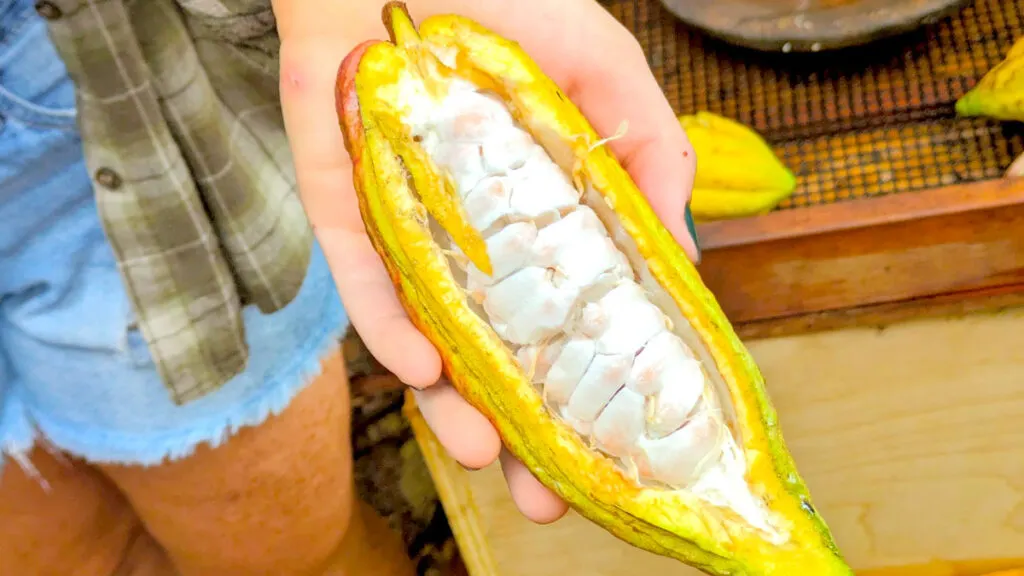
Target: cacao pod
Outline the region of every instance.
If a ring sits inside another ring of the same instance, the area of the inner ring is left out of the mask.
[[[955,107],[957,114],[966,117],[987,117],[1003,121],[1013,121],[1024,122],[1024,37],[1020,37],[1011,47],[1004,59],[990,70],[965,94],[957,100]]]
[[[697,167],[690,205],[694,220],[700,222],[745,217],[767,213],[795,192],[797,182],[794,175],[777,156],[762,136],[749,127],[728,118],[710,112],[702,111],[692,115],[679,116],[679,121],[696,153]]]
[[[1024,36],[1016,40],[1003,60],[990,70],[965,94],[957,100],[955,107],[957,114],[966,117],[976,117],[981,116],[1003,121],[1011,121],[1024,122]],[[1004,174],[1008,178],[1017,178],[1024,177],[1024,153],[1013,161]]]
[[[633,546],[680,560],[713,575],[784,576],[851,576],[789,455],[759,370],[683,251],[583,115],[517,44],[457,14],[430,17],[417,28],[401,2],[389,2],[383,13],[391,41],[368,41],[358,46],[342,61],[336,85],[338,116],[354,168],[354,182],[364,225],[412,321],[439,350],[447,377],[463,397],[491,420],[510,451],[540,480],[584,516]]]

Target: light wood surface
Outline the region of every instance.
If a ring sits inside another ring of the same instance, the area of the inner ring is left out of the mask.
[[[853,329],[747,342],[764,373],[790,447],[820,509],[833,530],[841,548],[858,573],[875,576],[974,576],[1003,568],[1024,567],[1024,308],[954,319],[925,319],[879,329]],[[626,545],[573,514],[552,526],[535,526],[522,518],[509,498],[499,467],[469,473],[447,457],[409,402],[408,411],[472,576],[697,576],[699,572]]]

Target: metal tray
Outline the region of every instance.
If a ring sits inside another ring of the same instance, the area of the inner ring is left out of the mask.
[[[814,52],[855,46],[915,29],[959,10],[966,4],[966,0],[660,0],[670,12],[686,23],[731,43],[761,50],[791,52]]]

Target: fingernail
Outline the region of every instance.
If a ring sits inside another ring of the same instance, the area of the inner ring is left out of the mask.
[[[699,263],[701,259],[701,250],[700,243],[691,211],[689,203],[687,203],[684,213],[685,221],[689,232],[693,240],[697,250],[697,263]]]

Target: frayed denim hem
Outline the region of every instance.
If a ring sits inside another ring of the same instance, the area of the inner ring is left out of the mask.
[[[272,415],[277,415],[285,409],[296,395],[321,374],[323,360],[340,348],[342,337],[347,326],[343,318],[339,318],[335,328],[322,330],[308,340],[304,347],[295,351],[295,359],[270,378],[273,382],[266,385],[263,391],[241,404],[227,409],[219,416],[190,421],[185,430],[155,434],[128,434],[101,430],[89,430],[77,425],[70,425],[28,408],[26,413],[47,441],[57,447],[91,462],[150,466],[190,456],[201,443],[216,448],[242,428],[259,425]]]
[[[7,460],[16,461],[26,472],[31,472],[32,468],[28,460],[28,455],[35,443],[35,431],[30,423],[24,416],[23,406],[20,399],[12,395],[7,395],[0,407],[0,475],[2,475]]]

